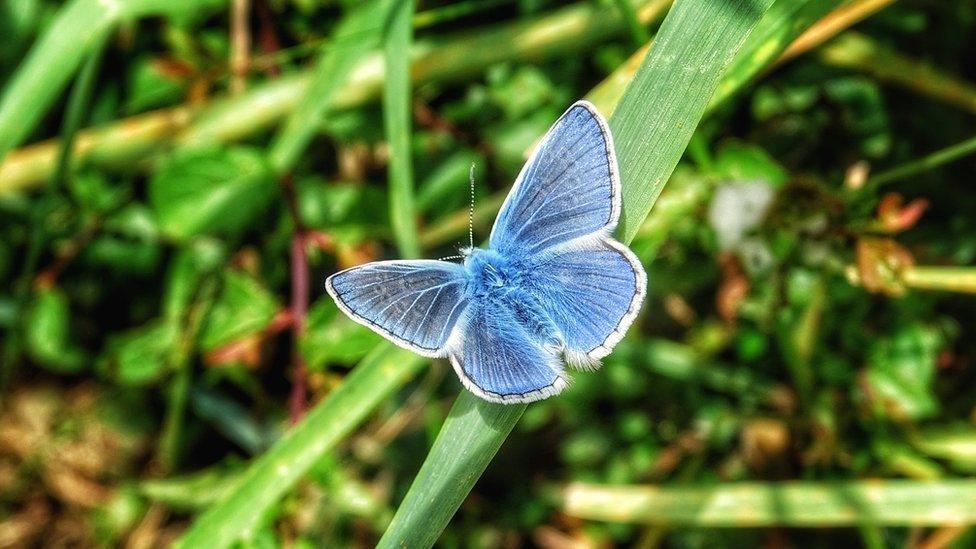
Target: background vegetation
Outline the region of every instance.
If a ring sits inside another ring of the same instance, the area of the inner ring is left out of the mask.
[[[318,2],[307,0],[10,0],[0,13],[0,546],[304,546],[441,545],[446,547],[765,546],[969,547],[976,544],[976,353],[971,336],[976,280],[972,177],[976,147],[976,4],[917,0],[631,0],[564,2],[537,0]],[[483,239],[526,153],[568,104],[587,96],[611,119],[626,189],[621,233],[647,266],[651,291],[639,321],[599,372],[577,373],[565,395],[531,406],[489,406],[463,392],[448,365],[396,349],[341,315],[323,291],[323,278],[337,269],[380,258],[445,256],[467,241],[467,170],[476,166],[475,236]]]

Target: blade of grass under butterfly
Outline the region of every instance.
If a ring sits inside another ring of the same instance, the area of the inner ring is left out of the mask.
[[[0,161],[13,148],[25,140],[65,87],[82,62],[118,23],[154,15],[179,13],[183,14],[205,12],[226,4],[225,0],[72,0],[59,10],[52,23],[33,46],[5,88],[0,105]]]
[[[662,25],[653,48],[624,95],[610,122],[615,141],[622,180],[624,210],[619,235],[625,243],[631,240],[683,152],[729,62],[770,5],[772,0],[698,3],[692,0],[677,0]],[[459,396],[426,459],[388,529],[379,543],[380,547],[428,547],[432,546],[525,410],[526,405],[501,405],[484,402],[464,390]]]

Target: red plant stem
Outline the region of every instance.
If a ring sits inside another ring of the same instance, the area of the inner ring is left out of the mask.
[[[256,4],[256,11],[259,22],[259,35],[258,42],[262,50],[267,54],[274,53],[280,49],[280,44],[274,29],[274,17],[266,0],[259,0]],[[276,63],[268,66],[265,70],[266,75],[273,78],[280,75],[281,71],[280,67]]]
[[[293,346],[292,385],[288,402],[290,420],[293,425],[299,422],[305,415],[307,408],[307,366],[300,352],[300,340],[304,330],[309,302],[309,270],[306,249],[306,229],[301,219],[293,181],[290,175],[284,174],[280,180],[286,204],[295,227],[291,245],[291,293],[290,311],[292,322]],[[275,31],[273,14],[266,0],[258,0],[255,7],[259,26],[259,44],[264,53],[273,53],[281,47]],[[280,67],[274,64],[266,68],[266,74],[271,78],[279,76],[281,72]]]
[[[295,226],[291,247],[291,281],[292,293],[290,307],[292,322],[293,344],[292,353],[293,359],[292,386],[289,398],[290,421],[294,424],[301,420],[307,410],[307,367],[300,351],[300,338],[303,333],[309,304],[309,270],[306,249],[306,229],[301,221],[292,176],[286,175],[280,179],[286,204]]]
[[[289,399],[290,420],[294,424],[301,420],[307,409],[307,367],[300,351],[300,339],[304,330],[309,301],[309,272],[305,244],[304,231],[296,225],[296,230],[292,240],[291,253],[291,283],[292,287],[291,306],[293,338],[293,376],[291,392]]]

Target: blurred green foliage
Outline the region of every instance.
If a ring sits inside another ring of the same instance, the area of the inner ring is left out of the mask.
[[[369,17],[341,25],[353,4],[253,0],[247,15],[248,59],[243,91],[233,92],[231,11],[236,2],[161,7],[139,0],[128,16],[89,14],[91,23],[112,27],[105,44],[50,61],[50,91],[10,103],[37,107],[8,120],[25,122],[0,168],[0,368],[0,545],[165,545],[255,471],[249,460],[275,454],[309,466],[294,489],[282,480],[243,536],[243,546],[370,546],[379,539],[416,474],[461,387],[447,364],[399,354],[340,313],[321,288],[324,277],[342,267],[398,255],[387,177],[392,152],[375,90],[383,29]],[[972,52],[976,10],[972,4],[905,1],[886,8],[833,41],[769,71],[708,114],[632,245],[649,272],[650,293],[640,320],[598,372],[579,372],[564,395],[529,407],[439,541],[445,547],[554,546],[564,544],[667,546],[915,546],[944,537],[957,548],[976,543],[973,529],[851,523],[855,528],[723,528],[582,520],[565,507],[561,489],[572,482],[667,485],[669,490],[751,481],[800,479],[827,487],[855,479],[968,480],[976,473],[976,425],[972,287],[957,281],[976,260],[971,156],[924,166],[875,184],[870,177],[974,137],[976,106]],[[418,0],[413,21],[413,65],[409,136],[418,240],[425,258],[452,255],[467,239],[468,169],[476,165],[476,238],[486,238],[494,212],[533,144],[570,102],[587,94],[627,61],[641,32],[654,33],[653,2],[635,2],[634,20],[620,14],[620,2],[565,3],[547,0]],[[0,4],[0,101],[10,102],[27,55],[68,11],[82,12],[86,1],[17,0]],[[289,400],[299,362],[308,371],[305,386],[312,403],[335,397],[329,415],[313,408],[306,422],[290,429]],[[272,116],[254,106],[317,70],[325,97],[308,94]],[[301,233],[310,296],[302,326],[295,316],[295,230]],[[54,172],[60,140],[39,161],[30,143],[75,136],[61,181]],[[83,86],[64,86],[93,55],[99,59],[88,101]],[[908,275],[915,265],[946,270],[935,291]],[[278,125],[289,112],[311,112],[283,144]],[[183,139],[186,120],[214,123],[202,139]],[[297,451],[296,439],[320,439],[330,452]],[[71,97],[82,103],[75,111],[86,131],[69,133]],[[490,53],[477,39],[505,36]],[[157,124],[158,132],[131,134],[139,123]],[[345,82],[367,82],[356,97]],[[359,390],[345,383],[360,373]]]

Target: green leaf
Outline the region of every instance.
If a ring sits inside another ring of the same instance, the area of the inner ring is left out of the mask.
[[[70,314],[68,298],[65,293],[58,289],[46,289],[38,292],[26,313],[24,329],[26,350],[31,358],[39,364],[56,372],[69,373],[77,372],[84,368],[87,358],[82,350],[73,346],[70,340]]]
[[[388,231],[388,214],[386,193],[381,187],[351,183],[332,183],[314,177],[300,179],[295,184],[301,218],[308,227],[318,228],[334,232],[338,229],[349,228],[368,231],[372,234]]]
[[[166,287],[163,294],[162,307],[163,315],[167,322],[180,325],[184,315],[199,287],[201,281],[204,277],[218,269],[224,258],[224,249],[218,242],[204,239],[198,239],[189,246],[180,249],[170,263],[166,277]]]
[[[124,108],[126,114],[133,114],[172,103],[178,100],[183,92],[185,87],[182,83],[164,75],[155,64],[152,57],[147,56],[133,62],[133,66],[128,75],[128,93]]]
[[[712,169],[718,177],[731,181],[762,181],[774,187],[781,187],[789,177],[787,171],[763,149],[754,145],[736,142],[732,142],[724,145],[717,154]]]
[[[178,510],[196,510],[218,502],[231,492],[240,479],[241,473],[235,470],[224,470],[212,468],[203,471],[183,476],[169,477],[162,479],[152,479],[141,482],[138,487],[139,492],[149,499],[161,503]]]
[[[169,236],[178,239],[209,233],[232,235],[242,232],[264,211],[275,194],[277,187],[268,163],[258,150],[241,147],[222,149],[198,149],[179,152],[164,160],[153,175],[149,184],[149,200],[162,231]]]
[[[876,342],[869,353],[867,379],[873,394],[884,408],[894,415],[910,419],[921,419],[934,415],[938,409],[938,403],[931,389],[936,371],[938,354],[944,343],[937,329],[914,324]]]
[[[931,426],[922,429],[913,440],[913,444],[922,452],[930,456],[946,460],[962,471],[972,474],[976,471],[976,427],[968,424],[954,424],[946,426]]]
[[[177,342],[177,330],[175,324],[160,320],[122,334],[113,336],[110,340],[105,358],[112,374],[118,382],[124,385],[144,386],[156,382],[167,373],[168,361]]]
[[[251,454],[256,454],[267,448],[268,444],[280,435],[277,418],[275,418],[274,426],[261,424],[252,416],[253,412],[232,398],[216,391],[198,387],[193,389],[190,394],[191,406],[196,416],[209,422],[213,427],[227,438]]]
[[[208,351],[261,331],[269,325],[280,308],[276,299],[261,283],[250,276],[238,271],[229,270],[224,273],[222,287],[201,331],[200,344],[203,349]]]
[[[340,312],[334,301],[327,296],[318,300],[308,312],[305,329],[300,340],[300,348],[309,368],[313,370],[321,369],[330,364],[352,365],[363,358],[383,340],[374,332],[354,322]]]

